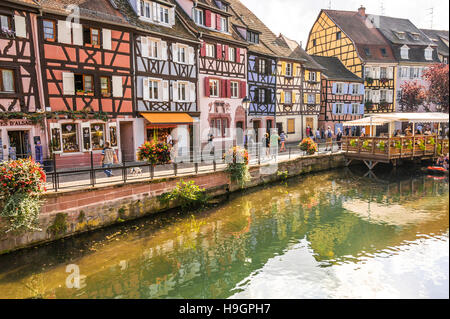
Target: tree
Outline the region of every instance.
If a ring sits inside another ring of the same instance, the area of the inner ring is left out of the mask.
[[[405,83],[401,85],[401,97],[399,102],[400,108],[402,112],[417,112],[422,104],[423,105],[426,100],[426,92],[425,87],[416,81],[405,82]],[[424,106],[427,111],[429,109],[425,106]]]
[[[428,83],[428,89],[426,92],[426,97],[428,102],[437,105],[439,111],[449,113],[449,65],[442,63],[433,65],[427,70],[423,73],[423,77]]]

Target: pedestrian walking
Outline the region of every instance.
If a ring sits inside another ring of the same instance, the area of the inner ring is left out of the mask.
[[[270,154],[270,135],[267,133],[266,132],[263,138],[263,145],[265,146],[266,150],[266,156],[268,157]]]
[[[35,161],[40,164],[43,165],[43,149],[40,141],[37,141],[36,145],[35,146]]]
[[[274,158],[277,156],[278,152],[278,145],[280,138],[280,137],[275,129],[273,131],[270,137],[270,149],[272,157]]]
[[[281,152],[282,152],[286,151],[285,144],[287,137],[283,130],[279,137],[279,139],[281,143],[280,153]]]
[[[119,162],[117,158],[117,156],[114,150],[110,147],[110,143],[105,141],[105,145],[102,151],[102,157],[101,161],[102,163],[102,167],[106,169],[104,171],[108,178],[109,177],[113,176],[113,174],[111,169],[112,165],[113,167],[114,161],[118,163]]]
[[[341,150],[342,141],[342,137],[343,135],[340,128],[338,128],[338,131],[336,135],[336,140],[338,145],[338,149]]]
[[[316,131],[316,141],[314,142],[319,143],[320,143],[321,136],[320,131],[318,128]]]
[[[325,133],[326,137],[326,147],[325,151],[328,151],[328,147],[330,152],[331,150],[332,152],[332,146],[333,134],[329,125]]]

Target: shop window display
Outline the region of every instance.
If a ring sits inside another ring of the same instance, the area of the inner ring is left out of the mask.
[[[116,147],[118,146],[117,137],[117,127],[115,126],[111,126],[109,127],[110,139],[110,146],[112,147]]]
[[[91,137],[92,149],[95,150],[102,150],[104,146],[105,138],[104,128],[104,124],[96,123],[95,124],[91,124]]]
[[[80,151],[78,143],[77,128],[76,124],[71,123],[69,124],[62,124],[61,126],[62,134],[63,148],[63,152],[78,152]]]

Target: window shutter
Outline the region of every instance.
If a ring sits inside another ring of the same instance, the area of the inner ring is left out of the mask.
[[[337,88],[337,83],[333,83],[332,86],[332,94],[336,94]]]
[[[380,79],[381,68],[380,67],[376,67],[375,70],[375,79]]]
[[[305,93],[304,96],[304,101],[303,101],[306,106],[308,103],[308,94]]]
[[[295,91],[293,92],[292,93],[292,104],[295,104],[296,102],[296,97],[297,93]]]
[[[82,143],[81,142],[82,147],[82,151],[84,152],[88,152],[92,150],[92,144],[90,140],[91,138],[91,133],[90,122],[82,122],[81,125],[81,131],[82,139],[81,137]],[[89,142],[86,146],[85,141],[85,131],[87,131],[89,135],[89,137],[86,137],[86,140],[90,141]],[[87,146],[89,147],[86,147]]]
[[[58,20],[58,27],[57,25],[58,31],[58,41],[61,43],[67,44],[71,44],[72,43],[71,38],[71,23],[64,20]]]
[[[14,17],[15,29],[15,33],[17,37],[25,38],[27,37],[26,26],[26,21],[25,17],[24,17],[16,15]]]
[[[119,98],[123,97],[123,80],[121,76],[112,76],[112,85],[113,93],[112,91],[113,97],[117,97]]]
[[[354,85],[358,85],[356,84],[348,84],[348,94],[352,94],[353,96],[353,91]]]
[[[316,94],[316,99],[315,104],[320,104],[320,94],[318,94],[320,93]]]
[[[343,114],[349,114],[351,109],[350,110],[351,106],[351,105],[348,104],[344,104],[343,110]]]
[[[389,79],[393,79],[394,71],[394,67],[388,67],[387,72],[387,78]]]
[[[75,90],[74,73],[64,72],[62,73],[63,79],[63,89],[64,95],[75,95]]]
[[[205,79],[205,97],[210,97],[210,79],[211,78],[207,77]]]
[[[189,55],[188,63],[191,65],[195,65],[195,52],[194,48],[189,46],[188,49],[188,57]]]
[[[190,102],[196,102],[196,87],[195,83],[191,83],[193,82],[189,83],[189,89],[190,93],[189,94]]]
[[[360,88],[359,91],[360,95],[365,95],[365,88],[364,84],[360,84]]]
[[[141,2],[142,1],[138,0],[136,4],[137,11],[137,15],[140,16],[144,14],[142,13],[141,12]]]
[[[178,83],[177,81],[173,81],[172,84],[172,98],[174,102],[178,102],[179,97],[178,94]]]
[[[280,96],[280,103],[283,104],[285,103],[285,92],[283,91],[281,91]]]
[[[227,94],[226,93],[226,80],[221,79],[219,82],[220,89],[219,90],[219,97],[224,98],[225,98]]]
[[[222,59],[222,46],[221,44],[217,44],[216,47],[216,55],[217,59]]]
[[[343,94],[348,94],[349,92],[349,87],[348,83],[343,83]]]
[[[147,101],[150,100],[149,83],[149,78],[143,78],[143,99]]]
[[[167,43],[166,41],[162,41],[161,44],[160,49],[161,47],[161,54],[160,56],[162,60],[167,61],[168,57],[167,50]]]
[[[162,81],[162,90],[163,92],[162,97],[163,101],[168,102],[169,100],[169,82],[167,81]]]
[[[364,115],[364,104],[360,104],[359,107],[359,113],[360,115]]]
[[[158,81],[158,101],[164,101],[164,96],[163,83],[162,81]]]
[[[241,63],[241,55],[240,48],[236,48],[236,61],[237,63]]]
[[[176,25],[175,24],[175,8],[173,7],[169,9],[169,24],[172,26]]]
[[[231,98],[231,80],[226,80],[227,82],[227,88],[226,86],[227,90],[227,97],[230,98]]]
[[[111,36],[111,30],[109,29],[103,29],[102,31],[103,45],[103,49],[107,50],[111,50],[112,49]]]
[[[229,46],[227,45],[224,46],[225,56],[225,61],[229,61]]]
[[[387,102],[392,103],[393,101],[393,91],[389,90],[388,92],[387,90]]]
[[[76,45],[83,46],[83,29],[81,24],[73,23],[72,22],[73,36],[73,44]]]
[[[206,56],[206,44],[204,41],[201,45],[200,51],[200,55],[203,57]]]
[[[158,3],[154,2],[152,3],[153,9],[153,19],[154,21],[159,22],[159,13],[158,15],[160,6]]]
[[[205,26],[207,27],[211,27],[212,16],[211,11],[207,10],[205,12]]]
[[[332,114],[335,115],[336,115],[336,103],[333,103],[332,106]]]
[[[245,81],[241,81],[240,84],[240,98],[245,98],[247,93],[246,90],[246,83]]]
[[[218,14],[214,15],[216,16],[216,30],[220,31],[222,30],[221,25],[221,16]]]
[[[281,62],[281,75],[284,76],[286,75],[286,62]]]
[[[173,62],[178,62],[178,45],[175,43],[173,43],[172,46],[172,58]]]
[[[149,57],[149,51],[148,42],[148,38],[146,37],[141,36],[141,53],[143,57]]]

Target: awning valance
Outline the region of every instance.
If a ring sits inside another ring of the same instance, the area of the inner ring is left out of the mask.
[[[174,124],[192,124],[194,121],[192,117],[189,114],[185,113],[140,113],[140,115],[144,117],[147,121],[154,125],[169,124],[173,125]]]
[[[381,119],[366,117],[368,118],[364,118],[352,121],[342,123],[344,124],[342,125],[346,127],[353,126],[381,126],[389,122],[390,121],[388,121]]]
[[[343,123],[344,126],[379,126],[383,125],[387,123],[397,122],[418,123],[449,123],[449,115],[445,113],[438,113],[400,113],[378,114],[373,114],[368,117],[356,120]]]

